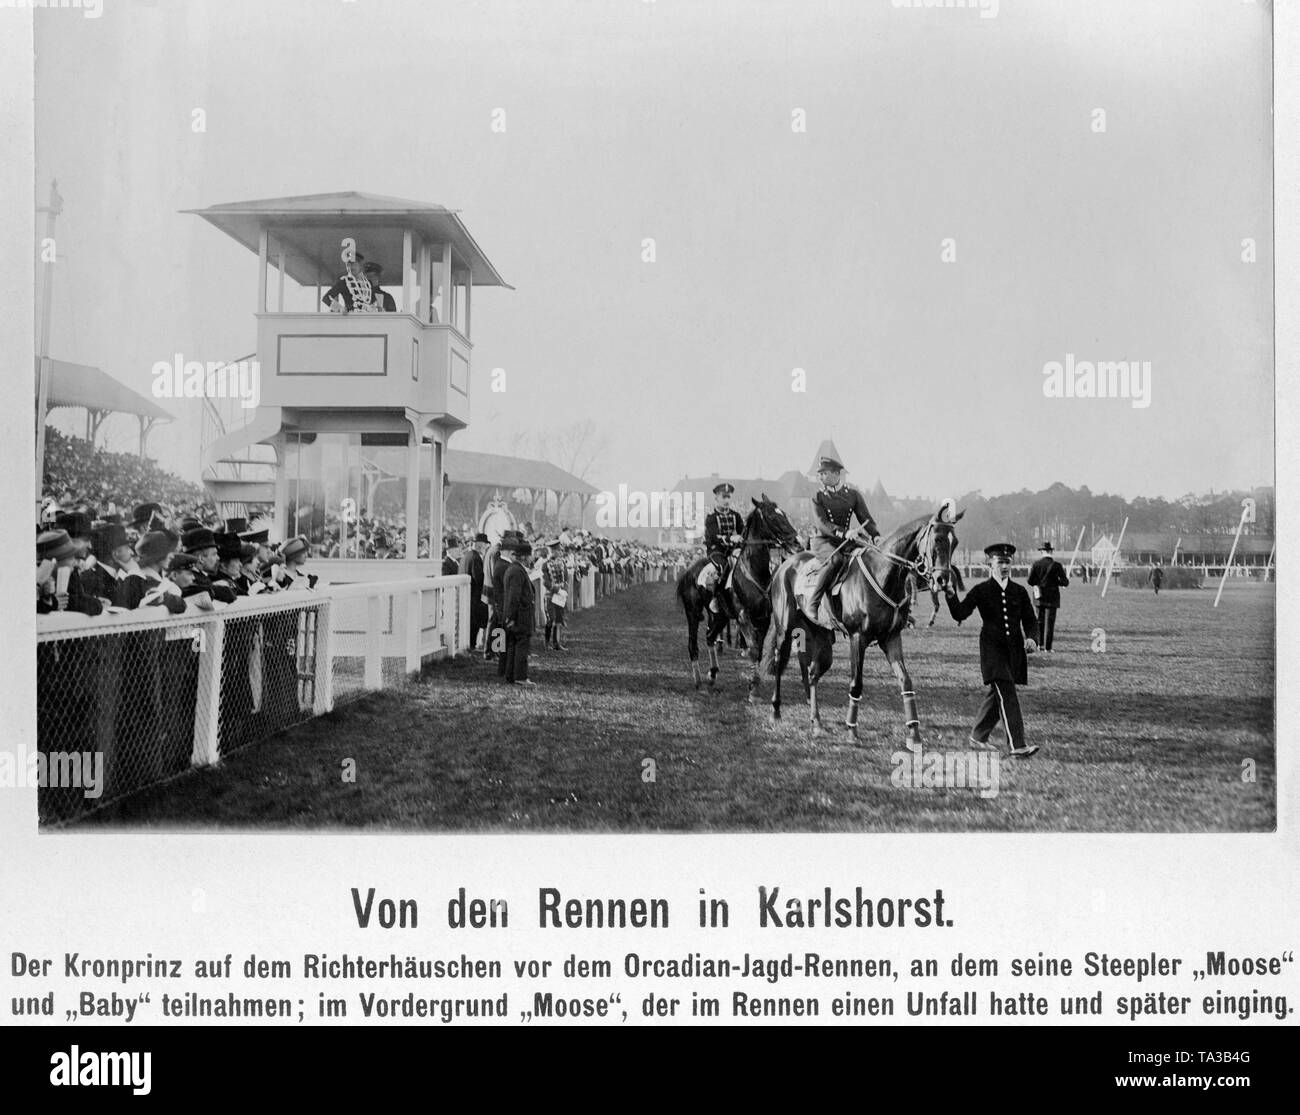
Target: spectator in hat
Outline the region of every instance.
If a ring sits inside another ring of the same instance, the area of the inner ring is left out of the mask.
[[[118,583],[133,562],[133,553],[124,527],[119,523],[104,523],[92,528],[91,554],[83,560],[80,571],[82,583],[86,590],[98,598],[107,606],[112,604]]]
[[[164,531],[151,531],[142,536],[135,546],[136,568],[120,581],[114,601],[116,606],[129,610],[162,604],[172,613],[184,612],[185,608],[179,588],[165,577],[163,570],[174,548],[173,536]]]
[[[458,567],[458,572],[470,577],[470,649],[475,649],[478,645],[478,634],[486,628],[488,616],[488,605],[484,597],[485,564],[483,556],[490,544],[486,533],[479,532],[474,535],[472,543],[463,550]]]
[[[1060,589],[1069,585],[1068,575],[1063,567],[1053,558],[1053,547],[1051,541],[1044,541],[1039,545],[1040,557],[1032,564],[1027,582],[1038,605],[1038,644],[1047,655],[1052,653],[1056,617],[1060,604]]]
[[[372,295],[380,311],[394,313],[397,309],[393,296],[381,289],[382,275],[382,265],[377,261],[366,261],[363,266],[363,273],[372,290]]]
[[[446,576],[455,575],[459,572],[460,544],[459,540],[453,536],[449,536],[446,541],[441,568],[442,575]]]
[[[1029,594],[1023,586],[1009,579],[1010,565],[1016,547],[1006,542],[985,547],[990,576],[975,586],[960,600],[951,581],[945,586],[945,594],[950,613],[958,625],[978,609],[982,620],[980,635],[980,660],[982,679],[988,690],[971,733],[971,744],[984,749],[991,733],[1000,720],[1005,729],[1010,755],[1026,759],[1040,749],[1026,742],[1016,686],[1028,684],[1027,656],[1036,649],[1037,623]]]
[[[523,537],[518,530],[506,530],[494,549],[489,551],[485,562],[487,582],[490,586],[490,601],[491,615],[489,621],[485,658],[496,655],[498,675],[504,678],[506,670],[506,637],[503,614],[504,578],[510,562],[507,550],[523,544]]]
[[[243,545],[237,533],[223,532],[214,536],[217,544],[218,560],[217,568],[210,579],[214,599],[227,603],[233,603],[240,595],[247,595],[247,590],[242,581],[242,559]]]
[[[535,594],[528,570],[523,563],[532,553],[532,547],[520,537],[502,541],[502,553],[505,557],[502,579],[502,624],[505,631],[504,677],[507,684],[535,687],[535,683],[528,678],[528,655],[534,627]]]
[[[569,569],[557,539],[553,546],[544,547],[542,551],[542,564],[543,586],[546,610],[545,649],[568,650],[561,642],[561,631],[565,627],[569,590]]]
[[[205,611],[212,610],[214,598],[210,581],[203,575],[201,559],[192,553],[179,553],[172,556],[168,567],[167,580],[178,589],[183,600],[189,608]]]
[[[241,595],[256,595],[267,589],[260,577],[259,545],[250,541],[241,541],[240,562],[240,574],[237,586],[242,585]]]
[[[132,527],[141,535],[153,531],[163,529],[166,524],[161,505],[155,502],[147,502],[136,506],[133,514]]]
[[[70,611],[92,616],[101,614],[105,605],[83,587],[78,566],[80,549],[64,529],[42,532],[37,538],[37,569],[36,578],[38,615],[58,611]]]
[[[318,580],[318,575],[307,573],[304,567],[310,555],[310,545],[304,536],[299,535],[286,541],[281,548],[283,565],[275,579],[282,591],[313,590]]]

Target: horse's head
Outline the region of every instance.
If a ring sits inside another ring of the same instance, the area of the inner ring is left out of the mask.
[[[945,498],[918,537],[918,559],[919,571],[934,588],[942,592],[947,586],[951,575],[951,563],[958,541],[954,525],[964,516],[964,511],[957,511],[955,500]]]
[[[797,531],[784,512],[763,493],[759,499],[751,499],[753,510],[750,514],[748,524],[750,533],[755,540],[772,544],[791,552],[800,548]]]

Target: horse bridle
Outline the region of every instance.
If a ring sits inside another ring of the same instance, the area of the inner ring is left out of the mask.
[[[937,516],[931,518],[917,536],[918,557],[914,560],[909,560],[889,552],[869,538],[866,543],[866,548],[870,548],[890,562],[905,568],[922,579],[930,591],[938,591],[927,555],[936,528],[941,521]],[[943,523],[948,527],[952,524]]]

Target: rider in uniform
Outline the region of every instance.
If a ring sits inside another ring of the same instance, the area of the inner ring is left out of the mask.
[[[844,466],[835,458],[823,457],[819,461],[818,476],[823,486],[812,498],[818,526],[818,536],[812,540],[812,550],[823,564],[807,610],[816,615],[822,599],[839,572],[852,556],[856,546],[843,544],[849,536],[853,518],[857,519],[873,542],[879,540],[879,532],[861,491],[843,482]]]
[[[708,559],[718,570],[718,579],[709,608],[716,613],[721,610],[720,599],[726,580],[731,549],[742,541],[743,521],[739,513],[731,507],[731,500],[735,490],[733,485],[724,481],[714,487],[715,508],[705,516],[704,537]]]

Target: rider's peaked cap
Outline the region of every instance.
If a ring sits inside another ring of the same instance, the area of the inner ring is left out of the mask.
[[[1009,543],[995,543],[985,547],[984,553],[990,557],[1005,557],[1009,558],[1015,554],[1016,550],[1015,546]]]
[[[819,461],[818,472],[829,471],[844,471],[844,465],[833,457],[822,456]]]
[[[735,491],[734,485],[728,482],[723,481],[716,485],[712,490],[714,495],[732,495]]]

